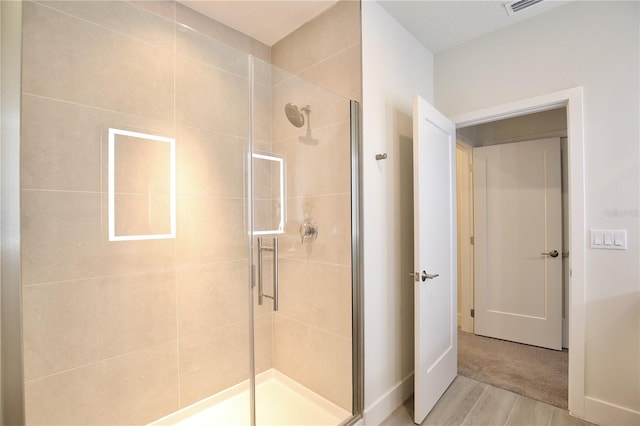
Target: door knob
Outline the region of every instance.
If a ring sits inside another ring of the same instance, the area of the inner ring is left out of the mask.
[[[439,274],[431,274],[425,273],[427,272],[423,270],[421,275],[419,272],[411,272],[410,271],[409,276],[414,278],[417,283],[421,278],[423,282],[427,280],[428,279],[433,279],[439,276]]]
[[[422,281],[426,281],[428,279],[433,279],[439,276],[439,274],[431,274],[425,273],[427,272],[423,270],[422,273],[422,277],[421,275]]]
[[[549,256],[554,258],[557,257],[558,257],[559,253],[557,250],[551,250],[550,252],[546,253],[541,253],[541,255],[545,256]]]

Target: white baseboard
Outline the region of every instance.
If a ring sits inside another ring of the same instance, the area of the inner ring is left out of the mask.
[[[400,382],[367,408],[366,407],[363,414],[364,420],[364,425],[373,426],[377,426],[402,404],[414,391],[414,374],[412,373]]]
[[[636,411],[591,397],[585,396],[585,419],[589,421],[603,426],[616,425],[640,425],[640,412]]]

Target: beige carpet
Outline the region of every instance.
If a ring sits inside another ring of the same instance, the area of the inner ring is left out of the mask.
[[[557,351],[485,337],[458,331],[458,374],[508,390],[549,404],[566,410],[568,406],[568,351]]]

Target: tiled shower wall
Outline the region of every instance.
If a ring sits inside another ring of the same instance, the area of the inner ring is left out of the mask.
[[[273,151],[287,160],[287,224],[281,248],[280,310],[273,316],[273,367],[350,411],[352,403],[351,254],[351,207],[349,99],[361,101],[361,62],[360,1],[343,0],[272,47],[272,64],[301,77],[276,84],[273,90]],[[302,106],[309,105],[311,112],[304,127],[297,130],[284,117],[283,107],[289,102]],[[313,219],[320,230],[316,241],[301,243],[297,229],[307,216]]]
[[[272,315],[270,302],[256,308],[256,365],[258,372],[275,367],[345,408],[351,408],[351,308],[349,142],[348,101],[295,78],[278,78],[267,64],[272,54],[291,61],[280,66],[350,98],[360,100],[360,2],[343,1],[272,48],[170,1],[112,2],[54,2],[25,2],[22,117],[22,237],[23,309],[27,419],[28,424],[131,424],[148,422],[248,378],[247,240],[244,219],[244,158],[248,148],[249,88],[246,52],[259,59],[255,69],[255,149],[283,154],[287,162],[288,219],[281,245],[281,312]],[[177,154],[177,239],[108,242],[107,233],[107,128],[112,127],[176,138]],[[311,105],[310,128],[295,129],[285,120],[282,108],[286,102]],[[298,226],[308,214],[320,225],[320,237],[312,245],[299,243]],[[298,142],[308,129],[311,133],[305,143]],[[173,24],[176,20],[199,32]]]
[[[174,25],[174,19],[269,60],[269,48],[171,2],[55,2],[24,2],[22,129],[22,259],[26,410],[28,424],[143,424],[248,378],[248,242],[244,217],[244,162],[248,143],[249,89],[247,56],[202,34]],[[175,138],[177,151],[177,238],[141,241],[107,241],[107,129],[113,127]],[[256,310],[256,358],[258,372],[272,367],[272,316],[266,306]],[[265,84],[256,86],[256,101],[266,106],[256,118],[256,137],[270,141],[271,88]]]

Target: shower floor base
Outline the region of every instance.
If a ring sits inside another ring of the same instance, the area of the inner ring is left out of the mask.
[[[256,376],[256,424],[260,426],[293,425],[337,425],[351,417],[350,413],[276,370],[271,369]],[[218,425],[225,426],[250,425],[249,406],[249,382],[245,381],[233,387],[216,394],[151,423],[150,425],[194,426],[199,425]]]

